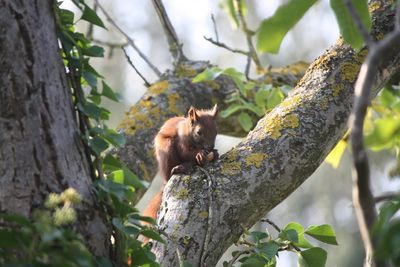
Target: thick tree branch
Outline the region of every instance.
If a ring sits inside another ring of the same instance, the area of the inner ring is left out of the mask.
[[[354,96],[353,87],[360,68],[368,52],[366,49],[356,52],[340,41],[313,63],[290,96],[271,112],[261,119],[254,130],[237,146],[223,156],[207,170],[216,182],[212,189],[213,217],[212,238],[207,246],[208,251],[200,253],[203,244],[207,239],[209,199],[207,176],[198,170],[190,176],[173,176],[165,188],[162,208],[159,215],[160,228],[167,233],[171,240],[165,245],[156,243],[154,250],[162,266],[176,266],[178,262],[175,251],[177,244],[183,259],[198,267],[201,261],[206,266],[214,266],[222,254],[242,233],[242,226],[250,227],[303,183],[316,169],[347,129],[347,121],[352,108],[352,100]],[[393,18],[389,4],[379,1],[374,1],[375,7],[372,35],[376,37],[391,31],[393,27]],[[400,68],[400,53],[394,53],[381,67],[374,79],[371,96],[375,96],[379,90]]]

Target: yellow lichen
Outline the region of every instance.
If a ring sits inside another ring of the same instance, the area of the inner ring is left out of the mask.
[[[356,59],[360,64],[364,62],[365,59],[368,54],[369,50],[366,48],[363,49],[358,53],[357,54],[355,57],[356,57]]]
[[[153,84],[153,85],[148,88],[148,91],[151,93],[156,94],[160,94],[164,92],[168,89],[169,84],[168,80],[164,80]]]
[[[215,90],[217,90],[221,88],[221,85],[217,82],[213,80],[208,80],[210,81],[204,81],[205,84],[209,87]]]
[[[189,236],[185,236],[181,239],[183,239],[183,243],[186,245],[188,245],[190,242],[191,237]]]
[[[378,40],[378,41],[383,39],[385,36],[385,34],[383,33],[378,33],[376,36],[376,40]]]
[[[273,117],[268,120],[264,128],[269,137],[275,140],[279,138],[281,136],[281,132],[283,129],[292,128],[297,128],[299,125],[299,120],[297,115],[293,113],[285,115],[281,117],[277,114]]]
[[[184,188],[181,189],[177,192],[176,197],[179,199],[184,199],[188,197],[188,190]]]
[[[185,185],[187,185],[188,184],[190,180],[190,176],[189,175],[185,175],[182,180]]]
[[[333,50],[330,50],[326,52],[327,53],[323,55],[318,58],[317,59],[312,65],[312,67],[323,68],[323,67],[327,67],[327,64],[332,58],[337,56],[337,52]]]
[[[326,110],[329,106],[329,102],[327,98],[322,98],[320,102],[320,105],[323,110]]]
[[[369,12],[371,13],[375,11],[381,7],[380,4],[381,3],[376,1],[374,2],[368,6]]]
[[[193,77],[197,75],[197,71],[189,66],[184,64],[180,64],[176,67],[175,72],[175,74],[179,77]]]
[[[176,93],[172,93],[174,94],[170,94],[167,96],[168,102],[168,106],[170,111],[175,114],[181,114],[181,112],[178,108],[176,104],[177,100],[181,97]]]
[[[260,168],[261,166],[262,161],[266,158],[267,158],[267,154],[263,153],[253,153],[246,157],[245,162],[247,166],[255,166],[256,168]]]
[[[293,109],[297,106],[301,99],[301,96],[302,95],[298,94],[291,97],[289,97],[284,100],[281,104],[280,106],[289,112],[293,111]]]
[[[239,162],[229,162],[227,163],[223,163],[221,167],[221,173],[224,174],[229,175],[233,175],[237,173],[241,170],[241,166]]]
[[[354,82],[358,75],[358,74],[360,67],[359,63],[352,61],[354,62],[345,62],[340,68],[340,75],[342,80],[350,82]]]
[[[343,89],[344,85],[343,87],[343,84],[338,83],[333,85],[331,91],[332,89],[332,94],[334,97],[338,96]]]
[[[209,214],[208,211],[203,211],[199,213],[198,216],[203,219],[204,219],[208,218]]]

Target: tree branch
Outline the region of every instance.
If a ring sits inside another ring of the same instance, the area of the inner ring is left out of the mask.
[[[400,41],[400,30],[396,30],[390,33],[382,40],[375,45],[371,45],[370,52],[362,66],[355,87],[355,94],[354,109],[350,120],[350,124],[352,131],[351,136],[353,156],[353,201],[360,231],[366,253],[366,258],[364,266],[386,266],[385,262],[375,262],[373,255],[377,242],[369,235],[376,218],[376,211],[374,198],[370,189],[370,176],[367,152],[364,147],[363,142],[363,127],[365,115],[371,99],[371,94],[372,88],[375,83],[376,75],[383,66],[394,56],[400,54],[400,48],[398,45]],[[396,14],[397,18],[400,14]]]
[[[169,49],[173,58],[176,63],[180,63],[182,61],[187,61],[187,59],[184,54],[182,49],[182,45],[179,41],[178,37],[172,24],[169,18],[162,2],[162,0],[152,0],[155,9],[162,25],[163,29],[168,41]]]
[[[108,22],[109,22],[126,38],[128,43],[146,63],[159,78],[161,76],[161,72],[158,70],[156,66],[152,64],[150,60],[147,57],[136,45],[133,39],[124,31],[122,29],[111,17],[101,4],[100,4],[98,0],[94,0],[94,1],[106,17]]]

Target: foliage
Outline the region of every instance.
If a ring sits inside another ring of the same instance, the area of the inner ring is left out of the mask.
[[[226,101],[228,107],[220,113],[221,117],[225,118],[235,114],[239,113],[238,121],[243,129],[247,132],[251,130],[257,121],[276,106],[286,97],[288,92],[291,88],[288,86],[274,87],[269,84],[265,84],[261,82],[247,80],[244,74],[239,72],[233,68],[221,69],[216,67],[206,69],[193,78],[192,82],[194,83],[212,80],[216,79],[219,75],[227,75],[232,79],[236,86],[236,90]]]
[[[228,262],[224,262],[224,266],[234,266],[238,261],[242,267],[248,267],[267,266],[271,267],[275,266],[280,252],[285,251],[296,253],[298,257],[298,265],[301,267],[314,267],[325,266],[327,255],[326,251],[320,247],[316,247],[306,239],[307,235],[327,244],[337,245],[336,237],[335,233],[330,225],[309,226],[306,230],[299,223],[293,222],[286,225],[283,229],[279,229],[272,222],[268,221],[279,231],[278,236],[274,238],[268,231],[258,231],[246,232],[238,242],[243,248],[232,253],[232,259]]]
[[[72,230],[71,226],[76,220],[76,212],[72,205],[78,205],[81,201],[81,197],[74,189],[70,188],[60,194],[53,193],[48,196],[45,205],[46,209],[36,210],[30,220],[23,216],[14,214],[1,214],[0,219],[2,223],[0,230],[0,266],[38,266],[42,267],[47,266],[51,267],[66,266],[74,267],[107,266],[108,260],[100,258],[93,257],[85,246],[82,237],[78,235]]]

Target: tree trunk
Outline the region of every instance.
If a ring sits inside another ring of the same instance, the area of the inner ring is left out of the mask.
[[[94,199],[90,191],[91,181],[90,166],[76,125],[70,91],[57,44],[56,31],[52,6],[56,2],[49,0],[18,1],[14,0],[0,0],[0,172],[0,212],[11,212],[29,216],[35,208],[41,207],[46,196],[51,192],[61,192],[70,186],[74,188],[83,196],[84,204],[78,208],[78,220],[76,227],[94,254],[106,256],[109,252],[109,237],[108,230],[99,214],[94,207]]]

